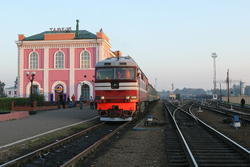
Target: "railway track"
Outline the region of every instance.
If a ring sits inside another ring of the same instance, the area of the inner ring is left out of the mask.
[[[234,108],[229,108],[229,106],[227,106],[228,108],[223,107],[219,107],[216,102],[215,104],[214,102],[212,103],[207,104],[209,105],[203,105],[199,103],[195,103],[195,106],[197,106],[205,109],[209,111],[215,112],[225,116],[225,117],[229,117],[238,116],[240,119],[245,125],[246,126],[250,126],[250,115],[248,111],[248,114],[245,110],[241,110],[241,108],[233,109]]]
[[[166,125],[167,132],[166,136],[167,154],[168,159],[170,166],[188,166],[188,161],[185,155],[185,152],[182,146],[182,144],[180,140],[179,139],[178,132],[177,134],[175,124],[171,116],[171,109],[174,107],[165,105],[166,107],[166,112],[169,112],[165,114],[167,124]]]
[[[225,103],[221,102],[217,102],[211,101],[209,102],[211,103],[215,106],[223,107],[224,108],[230,109],[234,108],[232,109],[239,111],[243,113],[250,114],[250,108],[247,106],[246,105],[243,109],[240,105]]]
[[[49,167],[61,166],[65,167],[68,166],[74,166],[77,162],[85,157],[93,151],[104,141],[109,139],[113,135],[129,123],[129,122],[121,124],[111,124],[103,123],[96,125],[78,133],[61,140],[54,143],[32,152],[20,157],[13,160],[0,165],[0,167],[19,166],[25,167],[25,166],[29,167],[36,166],[36,167],[43,166]]]
[[[238,144],[212,128],[197,118],[193,115],[182,109],[184,106],[174,107],[177,108],[170,111],[173,118],[175,122],[176,128],[177,129],[180,137],[178,138],[184,141],[182,141],[187,159],[190,166],[217,166],[215,167],[222,166],[250,166],[250,152]],[[171,106],[168,103],[167,106]]]

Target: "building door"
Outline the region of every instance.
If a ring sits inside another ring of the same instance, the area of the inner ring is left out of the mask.
[[[90,94],[89,86],[86,84],[84,84],[81,88],[81,95],[83,96],[84,100],[89,100]]]
[[[59,84],[56,86],[55,87],[55,101],[57,101],[57,97],[59,97],[59,94],[62,93],[63,95],[63,86]]]
[[[30,95],[32,91],[32,95],[36,93],[37,93],[37,91],[38,85],[32,85],[30,88]]]

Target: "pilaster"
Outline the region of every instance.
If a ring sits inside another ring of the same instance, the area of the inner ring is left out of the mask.
[[[23,87],[24,78],[23,74],[24,60],[24,50],[21,45],[19,47],[18,45],[19,51],[18,55],[19,61],[18,67],[19,65],[18,72],[18,93],[19,97],[24,97],[23,92],[24,90],[23,89],[24,85]]]
[[[69,85],[70,89],[69,93],[70,97],[72,94],[75,94],[74,90],[75,86],[74,82],[75,78],[75,69],[74,65],[75,59],[75,53],[74,49],[75,49],[74,47],[70,47],[70,69],[69,76],[70,74],[69,79]]]
[[[47,100],[48,102],[49,92],[49,86],[48,88],[49,82],[49,76],[48,78],[49,74],[49,49],[50,48],[46,47],[44,49],[44,85],[43,83],[44,87],[43,90],[46,102]]]

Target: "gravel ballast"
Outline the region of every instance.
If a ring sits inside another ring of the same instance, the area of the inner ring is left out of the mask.
[[[105,166],[116,167],[129,167],[134,166],[138,167],[153,166],[168,166],[166,150],[166,129],[160,126],[146,127],[144,125],[140,125],[136,128],[140,130],[132,130],[136,124],[130,126],[126,129],[122,131],[109,141],[105,143],[105,145],[96,152],[88,159],[78,165],[80,166],[88,166],[101,167]],[[152,105],[149,110],[153,117],[157,118],[161,122],[165,122],[165,119],[163,103],[161,100]],[[143,128],[150,129],[148,130],[141,130]],[[157,129],[159,130],[154,130],[154,128]]]

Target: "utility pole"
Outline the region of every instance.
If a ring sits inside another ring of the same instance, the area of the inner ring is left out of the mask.
[[[222,101],[221,92],[221,82],[220,85],[220,103]]]
[[[157,92],[157,78],[155,78],[155,89]]]
[[[213,78],[214,90],[213,99],[216,100],[217,99],[216,88],[216,62],[217,54],[216,53],[212,53],[212,56],[210,57],[212,57],[214,61],[213,62]]]
[[[227,71],[227,81],[226,79],[227,86],[228,100],[228,104],[229,102],[229,68]]]
[[[174,84],[172,82],[172,103],[174,98],[173,94],[174,88]]]

